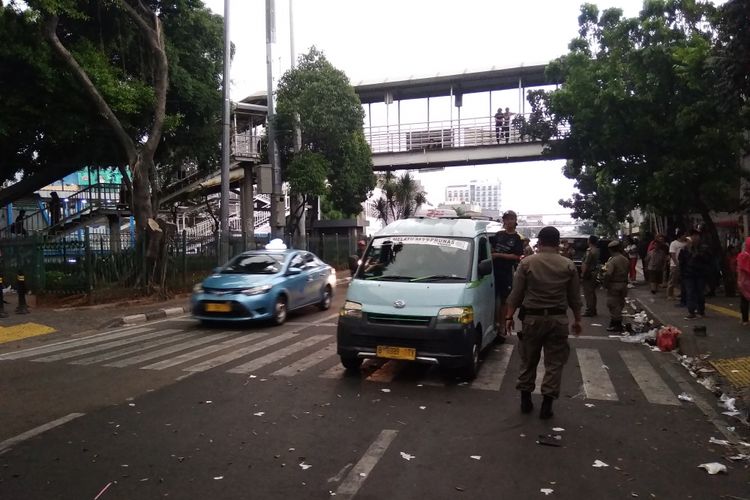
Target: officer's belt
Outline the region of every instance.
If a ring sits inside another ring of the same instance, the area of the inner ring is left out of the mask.
[[[567,310],[564,308],[524,308],[524,313],[527,315],[540,316],[563,315],[567,315]]]

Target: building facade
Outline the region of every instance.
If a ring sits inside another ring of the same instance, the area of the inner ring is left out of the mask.
[[[450,185],[445,188],[445,196],[446,204],[451,205],[461,204],[478,205],[482,208],[483,213],[490,215],[495,215],[499,214],[501,207],[501,182],[497,179],[493,180],[471,180],[468,184],[454,185]]]

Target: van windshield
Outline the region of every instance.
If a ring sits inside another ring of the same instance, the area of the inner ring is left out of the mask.
[[[389,236],[374,239],[363,258],[355,278],[370,280],[416,282],[464,282],[469,281],[473,251],[470,239],[418,236]]]

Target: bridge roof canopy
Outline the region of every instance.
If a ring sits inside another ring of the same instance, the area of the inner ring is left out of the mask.
[[[523,87],[530,87],[556,84],[562,82],[550,81],[545,74],[546,63],[537,65],[498,69],[493,67],[489,70],[474,72],[466,71],[458,74],[440,75],[429,77],[392,81],[386,80],[381,82],[369,83],[361,82],[353,86],[362,103],[372,103],[383,102],[386,92],[390,92],[394,100],[404,100],[448,96],[452,94],[462,94],[514,89],[519,88],[519,80]]]

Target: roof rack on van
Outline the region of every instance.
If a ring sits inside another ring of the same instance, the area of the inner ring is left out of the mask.
[[[420,209],[410,218],[425,219],[423,218],[438,219],[462,219],[475,220],[494,221],[492,217],[481,215],[460,216],[454,209],[440,209],[431,208],[427,209]]]

